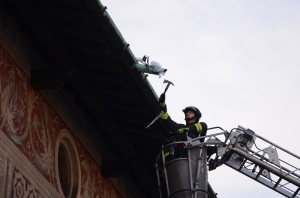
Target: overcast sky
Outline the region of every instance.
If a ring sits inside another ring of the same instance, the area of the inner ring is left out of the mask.
[[[186,106],[193,105],[198,107],[203,114],[202,121],[206,122],[209,127],[219,126],[229,131],[239,125],[249,128],[261,136],[299,155],[300,147],[299,141],[300,127],[300,76],[300,0],[160,0],[101,0],[102,4],[108,7],[108,12],[136,57],[141,57],[146,54],[153,60],[157,61],[168,70],[165,77],[149,76],[150,81],[159,96],[164,90],[163,79],[168,79],[174,83],[176,87],[170,87],[166,95],[168,110],[175,121],[183,122],[184,116],[181,110]],[[220,198],[248,198],[259,197],[278,198],[282,196],[224,165],[213,171],[209,172],[209,181]],[[300,163],[294,165],[300,168]]]

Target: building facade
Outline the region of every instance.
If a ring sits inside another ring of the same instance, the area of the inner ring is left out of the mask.
[[[0,47],[0,94],[1,98],[0,127],[0,191],[1,197],[95,197],[124,197],[112,183],[109,179],[105,179],[101,174],[101,168],[89,154],[82,144],[73,134],[68,125],[39,91],[33,91],[31,87],[29,78],[21,64],[24,60],[17,60],[4,46],[11,42],[2,36]],[[17,52],[19,50],[11,48]]]
[[[104,177],[101,163],[104,153],[109,154],[114,152],[108,145],[112,144],[101,136],[97,137],[103,145],[93,145],[88,141],[94,138],[89,134],[97,134],[86,114],[80,110],[76,109],[76,102],[69,98],[61,95],[60,89],[37,90],[32,88],[30,71],[34,64],[40,63],[38,49],[32,47],[32,42],[23,31],[23,24],[8,10],[8,6],[1,2],[0,29],[0,196],[5,198],[18,197],[22,198],[49,197],[115,198],[138,197],[146,197],[139,188],[136,181],[129,175],[121,175],[111,178]]]

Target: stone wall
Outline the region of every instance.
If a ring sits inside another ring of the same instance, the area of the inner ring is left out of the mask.
[[[0,43],[0,96],[1,100],[0,107],[0,197],[99,197],[124,197],[111,182],[111,181],[102,177],[100,168],[79,140],[75,137],[73,133],[65,122],[39,91],[33,91],[31,88],[29,78],[24,66],[20,65],[23,62],[15,59],[4,46],[3,43]]]

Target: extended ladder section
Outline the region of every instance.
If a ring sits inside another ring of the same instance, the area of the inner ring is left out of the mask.
[[[300,157],[281,147],[258,135],[249,129],[239,126],[238,128],[232,129],[230,133],[219,127],[210,128],[209,130],[214,129],[221,129],[223,132],[200,137],[182,142],[173,142],[163,146],[156,162],[156,167],[160,197],[185,198],[215,198],[217,197],[208,182],[207,167],[212,170],[224,164],[262,184],[271,189],[287,197],[294,198],[300,198]]]
[[[287,197],[292,197],[300,198],[299,189],[300,191],[300,157],[256,134],[252,131],[239,126],[239,127],[231,131],[227,141],[229,141],[226,146],[218,147],[218,153],[221,157],[220,161],[224,162],[228,166],[262,184]]]

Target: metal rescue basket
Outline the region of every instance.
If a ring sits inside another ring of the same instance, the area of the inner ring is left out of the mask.
[[[160,197],[177,198],[207,198],[216,197],[208,182],[207,157],[207,145],[211,143],[214,145],[223,143],[220,141],[215,139],[215,135],[225,134],[224,133],[217,134],[209,136],[205,136],[193,139],[188,139],[188,141],[183,141],[173,142],[162,146],[162,150],[156,162],[156,169],[158,185],[159,189]],[[213,137],[214,141],[210,141],[202,142],[199,140],[209,137],[209,141]]]

